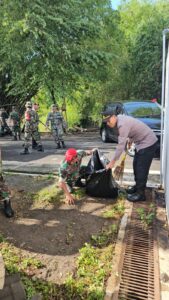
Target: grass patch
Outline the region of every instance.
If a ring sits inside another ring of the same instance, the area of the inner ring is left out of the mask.
[[[43,204],[54,203],[59,203],[64,197],[63,192],[55,185],[57,184],[52,184],[48,186],[44,188],[43,188],[35,194],[34,195],[34,201],[41,202],[45,203]]]
[[[115,218],[117,219],[123,216],[125,209],[124,200],[119,200],[114,204],[113,204],[111,208],[103,213],[103,217],[108,218]]]

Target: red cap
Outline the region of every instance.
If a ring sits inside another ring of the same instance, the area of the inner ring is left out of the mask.
[[[76,149],[72,148],[69,148],[66,152],[65,157],[66,161],[70,162],[73,158],[77,156],[77,152]]]

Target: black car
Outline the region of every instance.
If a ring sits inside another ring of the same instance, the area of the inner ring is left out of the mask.
[[[118,114],[122,114],[134,117],[141,121],[147,125],[153,130],[157,137],[160,145],[161,127],[161,111],[160,107],[157,102],[145,101],[132,101],[128,102],[118,102],[110,103],[105,106],[103,110],[104,111],[108,110],[109,108],[113,109],[116,113],[118,116]],[[116,127],[114,128],[110,128],[107,124],[102,122],[100,129],[100,134],[103,142],[117,142],[118,138],[118,131]]]

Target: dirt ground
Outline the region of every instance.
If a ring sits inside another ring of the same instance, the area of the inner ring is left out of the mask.
[[[62,201],[54,201],[51,203],[46,203],[42,198],[40,202],[33,200],[33,195],[45,187],[49,187],[56,182],[56,178],[42,177],[37,177],[18,175],[5,175],[6,182],[11,189],[12,197],[12,203],[15,213],[15,217],[11,219],[7,219],[0,210],[0,231],[7,240],[22,251],[24,255],[38,259],[44,264],[44,268],[37,270],[35,276],[59,284],[63,283],[68,274],[73,272],[76,267],[75,261],[78,255],[79,249],[83,246],[85,242],[89,242],[91,235],[99,233],[101,229],[113,221],[105,220],[102,215],[104,211],[108,209],[114,201],[110,199],[101,199],[84,196],[77,200],[75,205],[71,206],[64,203],[62,193],[59,194]]]

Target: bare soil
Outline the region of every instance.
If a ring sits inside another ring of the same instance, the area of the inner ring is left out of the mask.
[[[32,196],[46,186],[50,186],[56,182],[56,178],[37,177],[18,175],[6,175],[6,182],[11,190],[12,198],[12,206],[15,212],[14,218],[8,220],[0,211],[0,231],[7,240],[19,249],[24,255],[38,259],[43,263],[44,268],[37,270],[35,276],[39,278],[59,284],[63,283],[68,274],[74,272],[76,266],[75,262],[81,248],[85,243],[90,241],[91,235],[98,234],[103,227],[108,225],[110,221],[103,218],[102,214],[114,201],[110,199],[102,199],[85,196],[77,200],[75,205],[70,206],[63,202],[64,198],[62,192],[60,195],[61,201],[55,201],[51,203],[47,203],[42,201],[36,202]]]

